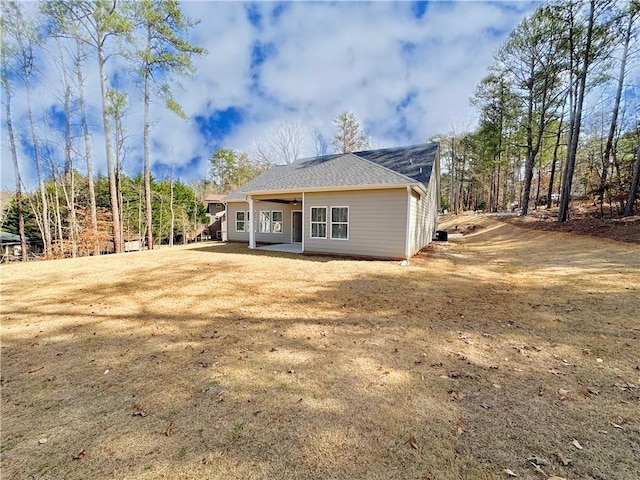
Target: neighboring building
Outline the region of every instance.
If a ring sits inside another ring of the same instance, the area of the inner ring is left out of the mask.
[[[210,239],[217,240],[226,240],[225,206],[223,200],[226,195],[211,193],[207,193],[204,198],[204,202],[209,220],[209,224],[205,231],[208,231]]]
[[[432,143],[410,147],[391,148],[325,156],[300,160],[288,165],[275,166],[225,197],[228,226],[228,240],[247,242],[252,249],[257,243],[284,244],[297,244],[301,252],[385,258],[409,259],[431,241],[437,228],[440,192],[439,143]]]
[[[22,249],[19,235],[13,234],[8,232],[0,231],[0,263],[12,261],[21,259],[22,255]],[[42,254],[43,250],[43,246],[42,241],[26,238],[26,242],[28,251],[28,254],[35,256]]]

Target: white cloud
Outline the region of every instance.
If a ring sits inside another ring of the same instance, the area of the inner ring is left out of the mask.
[[[435,133],[473,125],[473,115],[468,100],[491,62],[493,53],[509,32],[538,3],[508,2],[429,2],[425,16],[416,19],[410,2],[290,2],[274,16],[274,4],[259,2],[250,7],[261,16],[260,27],[253,25],[247,15],[248,6],[238,2],[183,2],[185,14],[201,20],[190,40],[208,49],[208,55],[196,60],[197,72],[194,78],[182,79],[183,89],[175,88],[176,99],[192,119],[198,115],[206,118],[218,111],[233,108],[242,113],[241,122],[208,139],[193,121],[185,122],[156,102],[152,107],[152,161],[155,165],[173,163],[176,167],[190,165],[192,179],[206,175],[206,159],[216,145],[247,151],[254,141],[282,121],[298,121],[318,128],[330,137],[334,115],[347,109],[353,111],[381,147],[422,142]],[[119,67],[121,88],[125,88],[132,103],[125,123],[129,135],[127,173],[134,174],[140,170],[142,152],[142,105],[139,91],[131,77],[123,73],[123,59],[109,66],[111,74]],[[106,173],[99,84],[95,60],[85,66],[87,77],[86,94],[93,130],[93,149],[96,172]],[[61,86],[53,57],[45,58],[42,80],[34,86],[34,107],[42,113],[60,102],[53,93]],[[14,184],[3,113],[2,144],[2,188],[13,188]],[[22,130],[25,125],[24,89],[15,85],[14,120]],[[252,48],[256,42],[269,46],[263,65],[252,68]],[[21,151],[26,186],[33,188],[35,173],[26,152]],[[40,135],[61,140],[63,132],[40,124]],[[194,164],[192,158],[202,158],[201,164]],[[310,144],[304,154],[313,154]]]

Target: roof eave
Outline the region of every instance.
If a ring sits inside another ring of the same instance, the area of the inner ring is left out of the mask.
[[[422,194],[426,193],[426,188],[422,183],[416,182],[411,183],[363,185],[317,187],[290,189],[264,190],[260,190],[243,192],[245,198],[231,199],[226,200],[225,203],[240,202],[246,202],[247,196],[268,195],[277,195],[324,192],[347,191],[375,190],[388,189],[405,189],[409,186],[418,193]]]

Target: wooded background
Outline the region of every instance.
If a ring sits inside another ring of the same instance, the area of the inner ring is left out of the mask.
[[[160,101],[175,115],[186,117],[171,93],[178,78],[194,74],[193,59],[208,52],[187,40],[196,20],[183,16],[178,0],[109,1],[39,1],[37,12],[26,15],[19,2],[2,1],[1,45],[3,121],[10,142],[16,185],[2,213],[1,229],[19,234],[26,252],[26,238],[42,240],[45,257],[72,256],[124,251],[125,241],[140,240],[148,249],[158,244],[193,239],[207,223],[203,202],[206,192],[227,193],[274,164],[298,160],[303,142],[312,141],[317,155],[380,147],[352,112],[346,111],[334,117],[335,137],[324,138],[317,127],[299,122],[284,122],[242,152],[222,148],[210,154],[210,177],[187,184],[176,178],[170,165],[160,180],[151,175],[150,144],[153,134],[149,102]],[[516,27],[496,53],[494,63],[470,100],[480,113],[477,128],[444,132],[427,139],[441,142],[443,210],[519,211],[526,216],[532,209],[557,207],[558,222],[569,219],[571,201],[579,197],[597,203],[601,216],[634,215],[637,206],[640,169],[640,62],[638,32],[640,1],[572,0],[545,3]],[[48,113],[33,111],[30,93],[34,82],[41,82],[37,59],[44,54],[55,57],[60,81],[54,90],[59,99],[58,119],[64,128],[64,142],[43,136],[37,124]],[[92,145],[86,111],[84,66],[90,61],[99,66],[107,175],[94,174]],[[132,103],[143,107],[143,169],[135,178],[123,174],[127,157],[127,145],[136,140],[123,126],[123,119]],[[131,98],[107,81],[113,62],[125,63],[140,85],[140,98]],[[27,92],[28,122],[15,124],[12,115],[12,87],[19,85]],[[39,183],[36,191],[25,191],[20,172],[19,150],[35,164]]]

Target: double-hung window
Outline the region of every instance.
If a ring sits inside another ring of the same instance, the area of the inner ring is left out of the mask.
[[[246,228],[246,213],[243,211],[236,211],[235,216],[236,214],[236,232],[243,232],[247,231]]]
[[[339,239],[348,240],[349,218],[349,207],[331,207],[331,239]]]
[[[259,211],[259,233],[271,233],[271,211]]]
[[[271,231],[274,233],[283,233],[283,211],[271,211]]]
[[[327,207],[311,207],[311,213],[310,217],[311,225],[311,238],[318,238],[327,239]]]

